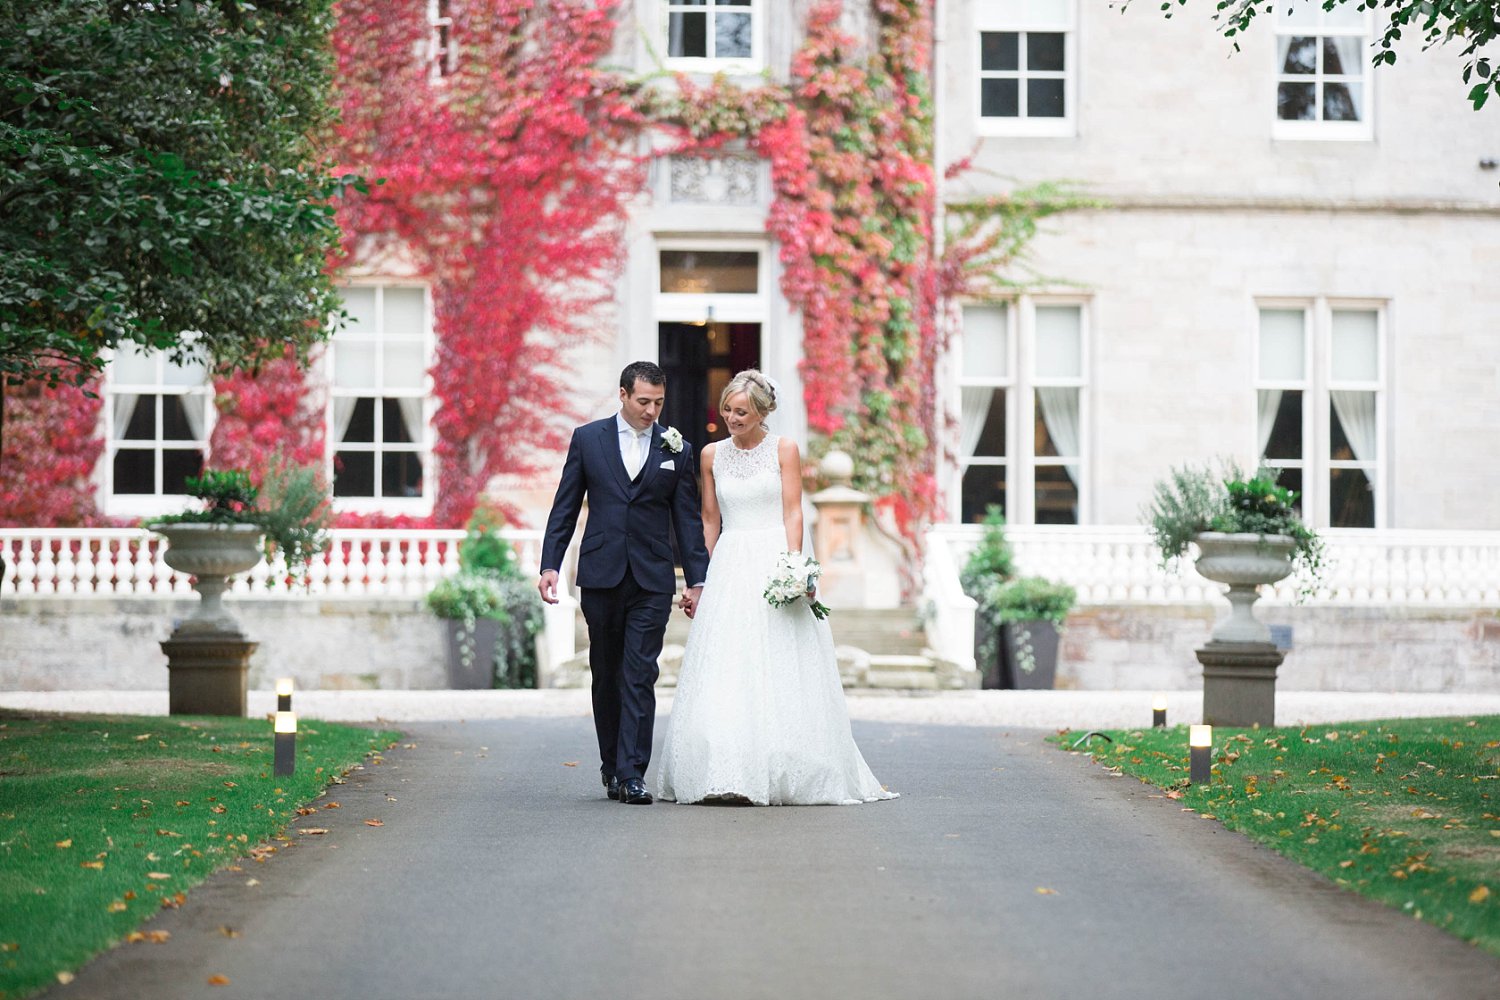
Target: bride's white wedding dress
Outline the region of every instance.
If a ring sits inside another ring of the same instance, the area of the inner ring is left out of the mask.
[[[853,740],[829,625],[815,618],[805,600],[779,610],[770,606],[762,594],[786,542],[776,435],[768,435],[755,449],[740,449],[726,438],[716,446],[713,469],[722,526],[686,645],[658,772],[659,797],[689,804],[713,798],[743,797],[754,803],[781,805],[853,804],[897,797],[878,783]]]

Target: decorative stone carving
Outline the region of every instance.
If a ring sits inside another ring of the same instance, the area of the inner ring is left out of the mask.
[[[759,203],[760,160],[752,155],[731,154],[717,157],[687,156],[669,156],[669,198],[670,202],[737,206],[753,206]]]

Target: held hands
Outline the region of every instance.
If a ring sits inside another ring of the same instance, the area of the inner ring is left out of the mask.
[[[560,601],[557,596],[557,586],[559,578],[558,572],[554,570],[547,570],[542,573],[538,582],[538,590],[543,601],[548,604],[556,604]]]
[[[702,589],[701,587],[686,588],[679,602],[679,605],[691,620],[695,616]]]

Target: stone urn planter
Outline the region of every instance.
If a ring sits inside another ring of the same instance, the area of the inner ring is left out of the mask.
[[[194,613],[176,626],[170,638],[160,643],[169,660],[169,714],[246,715],[249,658],[256,649],[221,599],[231,576],[253,569],[261,560],[262,529],[254,524],[185,522],[155,525],[151,529],[168,540],[163,559],[175,571],[193,576],[193,586],[202,597]]]
[[[1216,626],[1212,638],[1221,642],[1270,642],[1269,630],[1253,616],[1252,607],[1259,596],[1258,586],[1277,582],[1291,574],[1296,541],[1285,535],[1265,536],[1249,533],[1202,532],[1194,537],[1200,553],[1195,565],[1199,574],[1212,581],[1228,585],[1227,597],[1231,605],[1230,615]]]
[[[1212,725],[1273,727],[1276,672],[1285,655],[1272,643],[1268,628],[1253,616],[1252,606],[1258,598],[1260,585],[1274,583],[1290,575],[1297,542],[1290,536],[1207,532],[1194,536],[1200,552],[1195,569],[1207,579],[1227,585],[1230,614],[1216,625],[1209,643],[1195,652],[1204,670],[1204,721]]]

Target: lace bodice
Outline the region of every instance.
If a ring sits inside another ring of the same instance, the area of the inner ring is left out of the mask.
[[[768,433],[761,443],[752,449],[739,449],[730,438],[719,441],[715,446],[713,471],[723,531],[777,528],[783,527],[782,510],[781,475],[778,456],[779,436]]]

